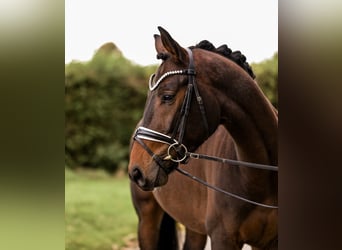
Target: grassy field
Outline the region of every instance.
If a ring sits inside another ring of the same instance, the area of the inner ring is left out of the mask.
[[[136,234],[137,217],[134,210],[131,200],[129,188],[129,182],[127,176],[119,177],[111,177],[102,171],[87,171],[83,170],[74,172],[65,169],[65,250],[106,250],[119,249],[124,245],[128,238],[134,238]]]

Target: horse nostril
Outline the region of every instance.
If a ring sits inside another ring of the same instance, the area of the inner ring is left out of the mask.
[[[143,181],[143,175],[139,168],[137,167],[136,167],[132,170],[131,179],[137,183],[142,183]]]

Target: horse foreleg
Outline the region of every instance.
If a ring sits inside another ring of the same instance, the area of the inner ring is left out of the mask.
[[[184,245],[183,246],[183,250],[203,250],[205,247],[207,239],[207,235],[200,234],[196,232],[192,231],[187,228],[186,227],[186,232]]]
[[[131,181],[131,195],[135,210],[138,216],[139,221],[138,228],[138,236],[139,246],[141,250],[171,250],[178,249],[178,240],[175,225],[175,221],[169,215],[165,213],[155,199],[152,193],[143,191],[133,183]]]
[[[158,249],[159,232],[159,228],[161,223],[164,212],[154,198],[153,194],[150,192],[145,192],[139,189],[135,184],[131,182],[130,184],[132,201],[139,220],[138,225],[138,238],[139,246],[141,250],[154,250]]]
[[[159,232],[159,228],[161,221],[162,215],[163,215],[162,211],[158,211],[154,210],[154,216],[151,212],[151,214],[145,214],[141,215],[139,219],[138,232],[138,236],[139,246],[141,250],[157,250],[158,248]]]

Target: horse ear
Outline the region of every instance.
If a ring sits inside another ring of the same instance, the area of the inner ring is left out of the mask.
[[[166,30],[159,26],[158,29],[159,30],[161,35],[160,38],[163,48],[172,55],[172,59],[179,63],[186,63],[187,54],[186,50],[179,45],[170,35]],[[156,47],[156,48],[158,52],[157,45]],[[158,38],[157,40],[156,38],[156,44],[157,42]]]
[[[167,51],[163,45],[163,43],[162,43],[160,35],[155,34],[154,36],[155,40],[155,47],[158,54],[163,54],[167,52]]]

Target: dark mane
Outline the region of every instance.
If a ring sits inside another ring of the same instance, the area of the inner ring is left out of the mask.
[[[254,80],[255,76],[251,67],[247,61],[246,62],[246,58],[240,51],[236,51],[232,52],[232,50],[226,45],[221,45],[220,47],[216,48],[215,47],[212,43],[207,40],[203,40],[195,46],[190,47],[191,49],[194,48],[198,48],[214,52],[223,56],[233,61],[246,71]]]

